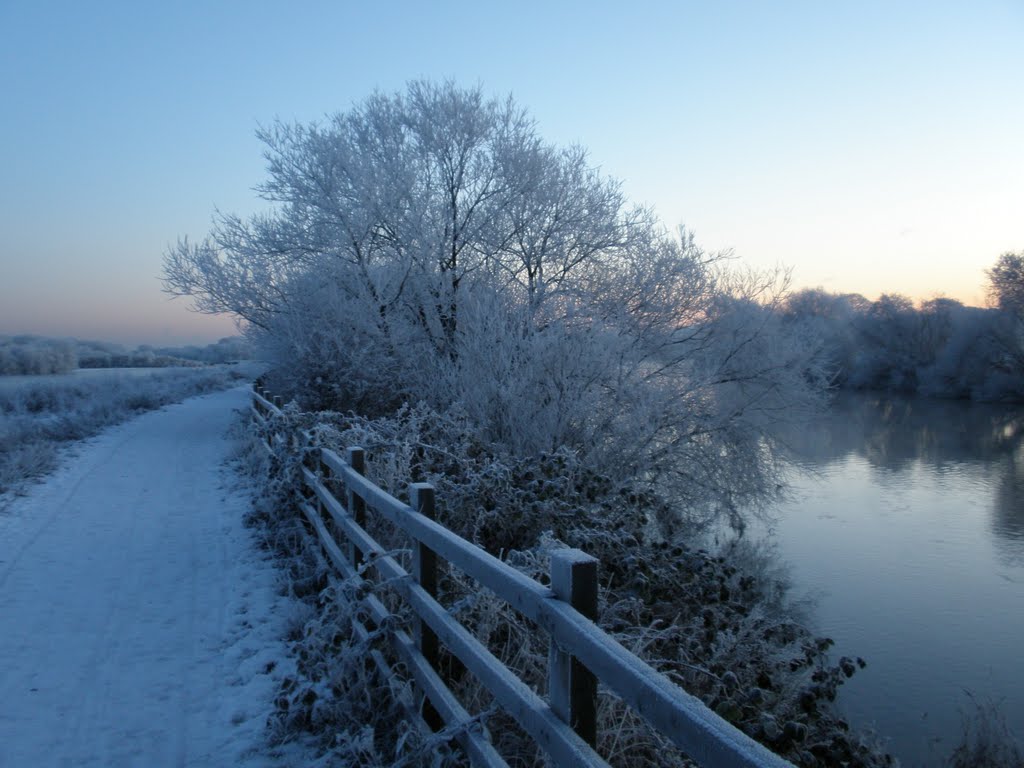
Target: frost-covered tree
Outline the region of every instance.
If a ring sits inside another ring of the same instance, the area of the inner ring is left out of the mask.
[[[1009,252],[1002,254],[991,269],[987,270],[987,274],[989,281],[989,294],[994,304],[1004,311],[1008,311],[1024,316],[1024,251],[1015,253]]]
[[[669,233],[646,207],[629,205],[618,182],[598,172],[580,147],[559,148],[542,140],[529,116],[511,100],[488,99],[480,89],[416,82],[399,94],[377,95],[314,126],[277,123],[258,132],[266,147],[268,178],[258,189],[272,210],[249,219],[219,214],[208,237],[198,244],[182,239],[165,257],[165,288],[175,294],[192,296],[201,312],[234,312],[275,358],[307,405],[381,412],[411,400],[467,414],[485,439],[517,454],[571,450],[599,470],[621,480],[669,481],[685,499],[730,504],[774,488],[771,425],[814,404],[823,380],[809,339],[777,322],[785,276],[729,273],[724,256],[703,252],[687,232]]]
[[[1000,351],[994,362],[996,376],[1007,379],[1002,396],[1008,396],[1017,399],[1024,397],[1024,384],[1020,383],[1024,375],[1024,251],[1015,253],[1009,252],[1002,254],[988,272],[990,301],[1000,310],[1000,317],[993,330],[992,340]]]

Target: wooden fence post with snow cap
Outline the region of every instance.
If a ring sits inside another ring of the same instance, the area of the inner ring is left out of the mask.
[[[366,522],[365,501],[346,484],[346,506],[348,513],[359,527],[365,529]],[[360,475],[365,475],[365,450],[360,447],[349,447],[346,452],[346,461],[353,471]],[[348,546],[348,553],[350,562],[357,570],[361,564],[363,557],[356,544],[349,539]]]
[[[283,406],[283,401],[281,395],[275,395],[273,399],[274,405],[280,410]]]
[[[597,680],[594,674],[569,653],[562,651],[552,638],[549,654],[549,703],[558,717],[570,725],[581,738],[592,746],[596,746],[597,728]],[[551,587],[558,599],[568,603],[585,617],[593,621],[597,619],[598,599],[598,560],[577,549],[552,550],[550,567]]]
[[[322,484],[329,490],[333,492],[332,471],[323,460],[322,449],[312,447],[312,437],[310,447],[314,458],[311,462],[310,470],[316,473]],[[344,540],[342,533],[329,514],[324,502],[314,492],[315,506],[316,510],[334,536],[336,540]]]
[[[414,580],[432,597],[436,598],[438,587],[438,561],[436,553],[421,541],[414,541],[412,568]],[[414,621],[416,647],[432,669],[437,670],[439,661],[439,644],[437,635],[421,617]],[[410,508],[431,520],[435,520],[436,515],[434,486],[427,483],[410,483],[409,488]],[[424,699],[422,714],[425,721],[433,730],[438,730],[444,726],[443,720],[428,700]]]

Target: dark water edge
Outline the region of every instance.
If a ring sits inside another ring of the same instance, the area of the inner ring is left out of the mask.
[[[836,640],[836,654],[863,656],[869,664],[842,689],[840,706],[854,724],[874,728],[905,766],[938,765],[958,745],[965,713],[974,709],[968,692],[980,702],[997,702],[1008,723],[1024,736],[1024,515],[1024,408],[997,405],[860,394],[841,396],[819,422],[785,435],[795,467],[791,497],[776,508],[770,522],[754,525],[746,535],[765,538],[776,546],[781,561],[789,566],[795,593],[813,597],[812,628]]]

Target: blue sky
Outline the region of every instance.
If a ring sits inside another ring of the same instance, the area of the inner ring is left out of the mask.
[[[395,91],[412,78],[451,79],[515,98],[530,110],[548,140],[586,145],[595,164],[623,181],[630,198],[653,204],[667,225],[687,224],[707,249],[731,248],[744,264],[792,266],[796,285],[864,293],[901,292],[920,299],[943,294],[974,304],[984,301],[984,271],[1002,252],[1024,248],[1024,2],[682,2],[292,2],[0,2],[0,333],[26,332],[151,343],[209,341],[234,331],[230,319],[201,317],[159,292],[161,254],[179,235],[205,235],[214,208],[243,214],[260,209],[251,188],[262,179],[264,163],[254,129],[277,118],[307,122],[345,108],[376,90]]]

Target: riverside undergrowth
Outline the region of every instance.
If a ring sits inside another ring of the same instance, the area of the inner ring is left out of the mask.
[[[860,658],[832,658],[832,639],[816,636],[801,624],[782,581],[749,546],[713,552],[692,547],[670,504],[648,489],[638,490],[587,469],[567,450],[521,458],[504,455],[477,438],[467,418],[422,407],[403,407],[393,416],[371,419],[329,412],[303,413],[292,407],[271,421],[270,429],[288,434],[310,433],[313,446],[339,450],[358,444],[366,450],[368,477],[395,496],[407,499],[407,483],[422,480],[436,486],[438,522],[544,583],[551,550],[569,545],[600,559],[599,625],[625,646],[746,733],[800,766],[879,766],[895,764],[870,735],[856,732],[840,717],[834,704],[841,685],[865,663]],[[397,702],[412,694],[400,668],[384,679],[370,662],[370,652],[389,654],[382,633],[361,641],[350,629],[369,590],[334,577],[296,509],[300,452],[284,446],[255,462],[266,483],[265,506],[259,516],[269,543],[288,559],[294,593],[308,601],[310,615],[292,638],[299,661],[297,678],[284,681],[271,733],[277,739],[315,738],[328,765],[443,765],[464,759],[445,734],[422,734],[409,724]],[[538,693],[546,693],[547,636],[497,598],[450,568],[440,583],[440,602]],[[615,766],[686,765],[693,764],[603,687],[599,691],[599,753]],[[514,765],[543,765],[544,757],[457,660],[443,655],[442,672],[469,712],[477,715],[501,753]],[[371,515],[367,525],[379,542],[407,562],[410,542]],[[399,624],[409,618],[385,586],[372,590],[391,607]]]

